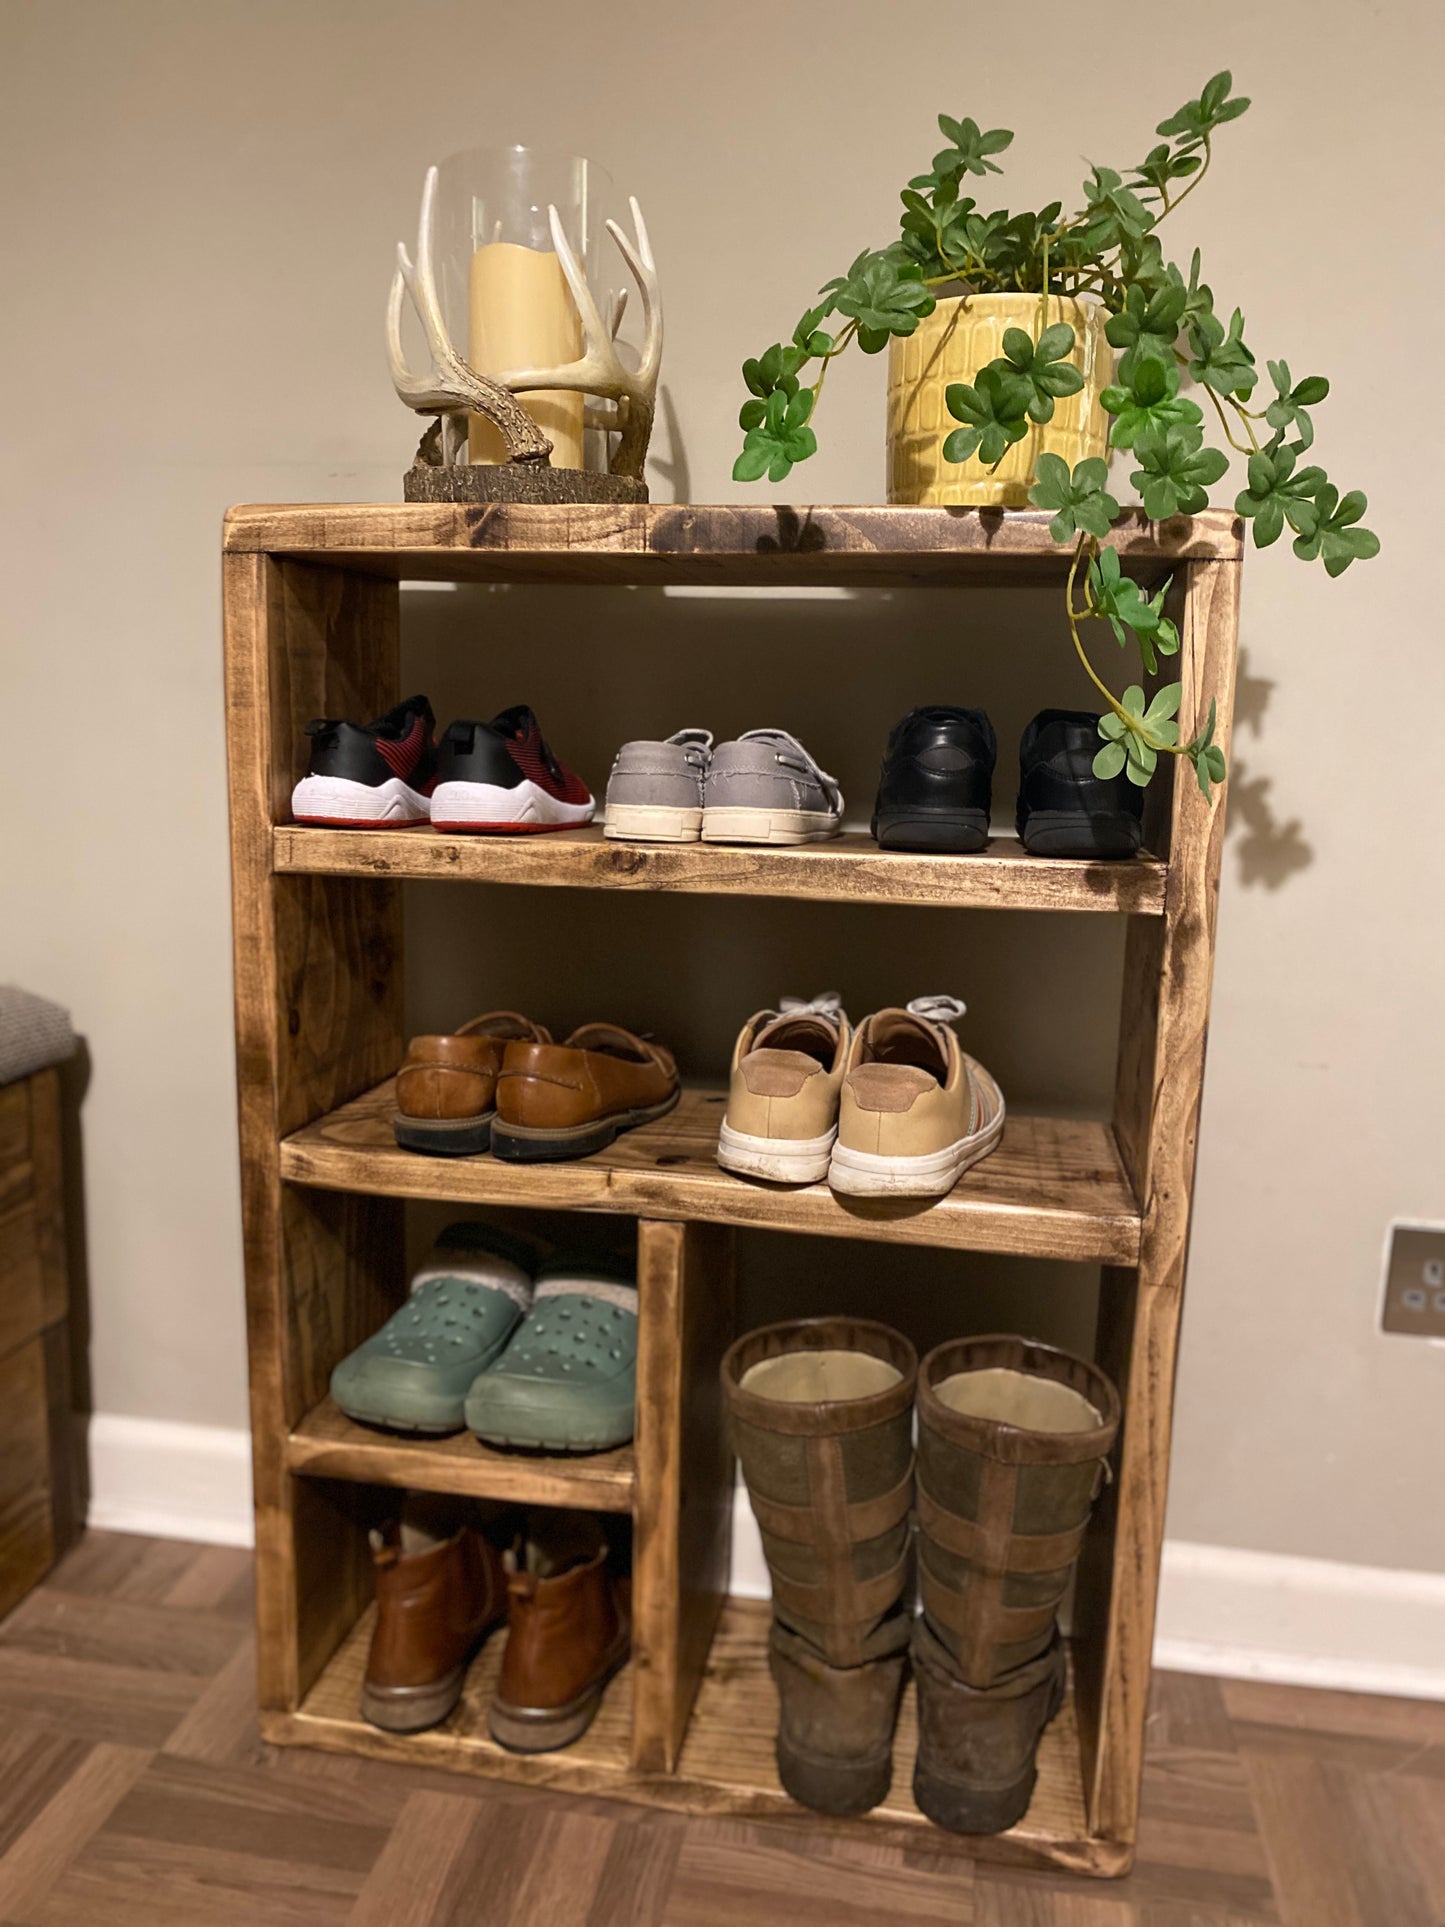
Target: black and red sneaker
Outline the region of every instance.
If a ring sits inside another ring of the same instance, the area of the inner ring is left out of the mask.
[[[527,705],[517,705],[498,714],[490,723],[462,720],[451,723],[439,746],[437,784],[432,797],[433,827],[445,831],[536,832],[584,825],[592,821],[596,804],[585,783],[557,759],[542,735],[534,713]]]
[[[293,790],[292,809],[297,823],[344,827],[404,827],[429,822],[438,761],[433,710],[425,696],[418,695],[399,704],[368,725],[321,718],[305,725],[311,744],[308,772]]]

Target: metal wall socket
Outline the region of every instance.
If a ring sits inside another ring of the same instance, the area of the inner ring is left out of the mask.
[[[1445,1340],[1445,1226],[1396,1223],[1390,1226],[1386,1255],[1382,1329],[1389,1332]]]

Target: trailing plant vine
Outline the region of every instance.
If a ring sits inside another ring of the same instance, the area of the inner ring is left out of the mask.
[[[790,338],[742,364],[748,396],[738,416],[745,443],[732,472],[737,481],[782,480],[817,447],[813,418],[831,363],[852,345],[876,355],[893,336],[911,336],[942,294],[1038,293],[1035,333],[1008,328],[1001,355],[945,396],[957,426],[943,441],[944,458],[994,468],[1033,425],[1051,421],[1057,400],[1079,391],[1084,378],[1071,360],[1076,331],[1064,321],[1048,325],[1048,297],[1096,296],[1108,312],[1106,339],[1120,353],[1114,380],[1100,398],[1110,419],[1109,446],[1133,455],[1132,481],[1151,520],[1202,511],[1229,464],[1225,450],[1206,441],[1204,408],[1182,390],[1185,375],[1211,409],[1226,446],[1247,457],[1247,482],[1234,503],[1262,549],[1291,529],[1295,554],[1334,575],[1379,552],[1378,538],[1362,524],[1366,495],[1339,491],[1319,464],[1300,460],[1314,445],[1312,411],[1330,391],[1322,375],[1296,381],[1283,359],[1265,364],[1274,394],[1263,407],[1252,406],[1260,376],[1239,309],[1221,320],[1195,250],[1187,275],[1164,255],[1156,230],[1202,182],[1211,166],[1214,133],[1249,107],[1223,71],[1156,129],[1161,141],[1127,175],[1095,165],[1083,185],[1084,208],[1065,218],[1059,200],[1034,213],[982,212],[964,184],[1003,172],[993,157],[1011,146],[1013,133],[939,115],[946,146],[904,190],[899,238],[883,249],[862,252],[801,317]],[[1149,597],[1125,574],[1106,538],[1123,511],[1107,488],[1109,465],[1096,457],[1070,466],[1047,452],[1039,457],[1029,500],[1051,514],[1051,536],[1074,549],[1066,589],[1070,635],[1084,669],[1104,702],[1095,772],[1147,784],[1162,753],[1189,757],[1206,798],[1225,775],[1224,751],[1214,741],[1214,710],[1191,741],[1179,742],[1180,684],[1162,687],[1148,705],[1138,683],[1116,697],[1092,665],[1084,640],[1086,624],[1104,623],[1123,648],[1133,643],[1146,674],[1179,648],[1177,629],[1163,611],[1166,586]]]

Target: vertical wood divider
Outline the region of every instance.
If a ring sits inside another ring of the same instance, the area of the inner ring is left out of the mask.
[[[734,1467],[722,1407],[718,1364],[732,1334],[734,1319],[734,1238],[729,1228],[693,1223],[641,1221],[637,1229],[640,1308],[634,1525],[633,1768],[640,1773],[672,1773],[728,1588]]]
[[[1114,1128],[1144,1218],[1138,1269],[1103,1269],[1095,1354],[1121,1390],[1124,1417],[1114,1456],[1114,1487],[1101,1504],[1097,1529],[1081,1565],[1076,1607],[1077,1702],[1091,1830],[1110,1840],[1131,1845],[1135,1835],[1167,1488],[1178,1336],[1187,1253],[1210,1000],[1226,793],[1205,801],[1189,763],[1176,758],[1169,810],[1166,912],[1163,920],[1131,918],[1126,944]],[[1228,752],[1233,700],[1239,583],[1238,561],[1188,563],[1182,601],[1180,730],[1187,740],[1217,703],[1216,741]]]
[[[395,886],[274,875],[271,826],[288,812],[291,786],[305,765],[304,724],[312,715],[374,715],[397,699],[398,600],[395,582],[261,555],[226,554],[223,581],[238,1074],[257,1564],[258,1669],[262,1708],[293,1710],[364,1603],[368,1580],[358,1494],[291,1478],[284,1461],[286,1435],[308,1406],[319,1399],[336,1358],[385,1318],[399,1289],[401,1208],[391,1202],[297,1192],[280,1182],[278,1139],[389,1073],[401,1053],[400,894]]]

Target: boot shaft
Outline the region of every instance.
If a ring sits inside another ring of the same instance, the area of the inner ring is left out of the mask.
[[[925,1359],[919,1378],[917,1507],[920,1596],[928,1628],[970,1687],[984,1688],[1045,1652],[1054,1638],[1057,1611],[1068,1586],[1119,1421],[1119,1397],[1105,1375],[1095,1367],[1047,1346],[1012,1337],[985,1337],[940,1346]]]
[[[762,1328],[736,1341],[723,1359],[722,1376],[733,1436],[770,1570],[775,1616],[835,1667],[855,1667],[901,1649],[907,1640],[900,1605],[909,1574],[909,1516],[913,1495],[912,1410],[917,1368],[914,1350],[899,1334],[870,1321],[824,1318]]]

